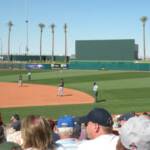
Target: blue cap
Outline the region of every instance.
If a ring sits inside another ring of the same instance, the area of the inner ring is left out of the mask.
[[[113,120],[111,115],[106,109],[102,108],[94,108],[94,109],[90,111],[87,115],[81,118],[82,121],[80,122],[88,123],[90,121],[94,123],[97,123],[103,126],[108,127],[112,127],[113,123]]]
[[[74,118],[72,116],[66,115],[61,117],[60,117],[57,122],[57,126],[58,128],[65,127],[74,127]]]

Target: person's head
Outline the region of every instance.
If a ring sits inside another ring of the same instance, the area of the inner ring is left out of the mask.
[[[83,120],[87,125],[86,124],[86,129],[87,135],[89,139],[93,139],[101,135],[106,134],[112,133],[112,128],[113,122],[111,114],[105,109],[101,108],[94,108],[94,109],[90,111],[87,115],[82,118]]]
[[[46,119],[40,116],[31,115],[27,117],[23,120],[22,125],[21,133],[23,141],[23,147],[26,148],[33,147],[38,149],[43,150],[47,149],[48,145],[51,141],[51,131],[49,123]]]
[[[66,115],[61,117],[60,117],[57,122],[57,130],[59,135],[61,139],[64,138],[70,138],[71,137],[73,133],[74,123],[74,118],[72,116]]]
[[[93,85],[96,85],[96,82],[94,82]]]
[[[146,112],[145,111],[142,115],[148,119],[150,119],[150,113]]]
[[[13,116],[12,114],[11,120],[10,118],[11,122],[16,122],[16,121],[20,120],[20,116],[18,114],[14,114]]]
[[[120,130],[119,130],[121,142],[123,146],[127,149],[132,150],[150,150],[150,120],[144,117],[145,116],[140,116],[138,117],[137,116],[130,118],[121,128]]]
[[[13,114],[10,120],[11,122],[11,127],[17,131],[19,131],[21,127],[21,125],[20,116],[18,114],[14,114],[14,116]]]

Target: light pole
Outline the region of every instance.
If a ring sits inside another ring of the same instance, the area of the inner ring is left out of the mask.
[[[25,51],[27,52],[25,52],[27,56],[29,51],[28,42],[28,25],[29,21],[27,20],[25,21],[26,25],[26,47]]]

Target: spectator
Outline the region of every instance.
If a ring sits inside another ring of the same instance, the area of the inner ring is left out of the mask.
[[[15,131],[14,129],[10,128],[11,129],[6,129],[6,138],[7,142],[12,142],[16,143],[20,145],[22,145],[22,142],[21,131]]]
[[[3,121],[1,113],[0,114],[0,126],[3,125]]]
[[[131,118],[121,127],[120,132],[120,141],[117,146],[117,150],[122,150],[124,147],[124,150],[129,150],[127,149],[134,150],[150,150],[150,120],[143,116],[139,116],[139,117],[136,116]]]
[[[64,148],[66,150],[76,150],[78,145],[78,140],[75,138],[73,138],[74,121],[74,120],[72,116],[66,116],[68,115],[61,117],[60,117],[57,122],[57,131],[60,137],[60,140],[57,141],[56,144],[60,145],[60,149],[61,147]]]
[[[146,112],[143,112],[143,116],[144,116],[149,119],[150,119],[150,113]]]
[[[6,141],[5,137],[4,130],[3,126],[0,126],[0,144]]]
[[[85,140],[86,138],[86,136],[85,125],[81,119],[83,118],[81,116],[79,117],[80,116],[76,117],[74,115],[74,127],[73,131],[74,129],[73,133],[73,137],[77,138],[79,141]]]
[[[79,139],[79,140],[83,141],[81,140],[86,140],[87,139],[86,128],[85,123],[81,123],[81,131]]]
[[[94,108],[94,109],[90,111],[84,119],[87,124],[86,129],[87,135],[89,139],[90,140],[84,141],[79,145],[79,146],[78,150],[116,150],[116,145],[118,140],[118,136],[114,135],[112,129],[113,121],[111,116],[109,112],[106,110],[102,108]]]
[[[21,123],[20,116],[18,114],[14,114],[14,116],[13,114],[10,120],[11,123],[10,126],[17,131],[19,131],[21,127]]]
[[[49,122],[52,133],[52,142],[54,143],[61,138],[59,136],[56,132],[55,134],[56,125],[56,122],[54,120],[50,119],[47,121]]]
[[[33,115],[29,116],[23,120],[22,125],[21,133],[23,141],[23,146],[24,150],[34,149],[35,150],[48,150],[48,146],[51,142],[51,131],[50,126],[47,120],[39,116],[36,116]]]
[[[6,140],[10,142],[14,142],[20,144],[22,144],[21,134],[20,130],[21,126],[21,122],[20,118],[18,114],[14,114],[13,116],[12,114],[10,121],[10,125],[9,126],[5,128]]]
[[[135,112],[127,112],[129,113],[122,114],[118,119],[118,120],[120,127],[129,119],[135,116]]]
[[[81,124],[80,126],[77,122],[74,126],[73,131],[72,137],[78,139],[80,138],[81,130]]]

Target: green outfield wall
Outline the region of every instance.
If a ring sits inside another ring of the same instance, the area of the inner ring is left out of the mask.
[[[123,61],[121,62],[117,61],[119,62],[115,61],[110,62],[112,61],[106,62],[101,61],[103,62],[95,61],[71,61],[69,65],[69,69],[80,69],[84,70],[82,69],[89,70],[123,70],[140,71],[150,71],[150,63],[146,63],[130,62],[123,62]]]
[[[34,64],[28,63],[0,63],[0,69],[32,69],[30,70],[38,69],[49,70],[54,68],[59,69],[71,69],[88,70],[118,70],[135,71],[150,71],[150,63],[140,63],[137,61],[133,62],[127,61],[79,61],[75,60],[77,61],[72,61],[68,64],[44,64],[38,63]]]
[[[135,43],[134,39],[125,39],[121,40],[77,40],[75,43],[76,59],[81,60],[134,60],[138,58],[138,54],[137,50],[138,46]]]

